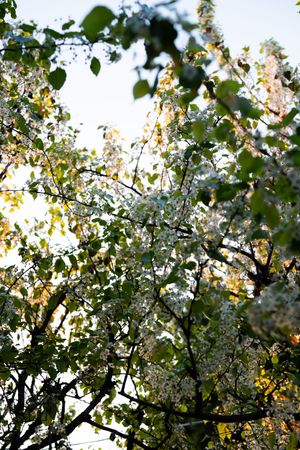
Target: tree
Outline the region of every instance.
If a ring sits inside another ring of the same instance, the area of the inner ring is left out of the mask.
[[[1,143],[4,150],[1,163],[1,195],[8,208],[18,208],[30,195],[35,199],[43,198],[44,218],[20,224],[1,216],[3,254],[15,254],[16,263],[3,265],[1,275],[0,423],[1,449],[68,448],[68,438],[83,422],[98,430],[108,430],[117,447],[152,449],[195,449],[298,448],[299,412],[299,191],[300,139],[298,115],[299,78],[296,70],[290,67],[282,49],[273,40],[263,44],[264,60],[251,64],[247,47],[239,58],[233,59],[213,21],[214,6],[211,0],[202,0],[199,6],[199,28],[181,19],[166,19],[161,9],[123,10],[116,17],[108,8],[98,7],[88,14],[79,30],[69,31],[74,22],[64,23],[62,32],[26,24],[13,25],[5,21],[5,13],[14,14],[14,1],[2,3],[1,118]],[[146,62],[138,71],[142,76],[133,88],[134,97],[154,94],[154,113],[142,138],[133,143],[128,155],[116,130],[103,128],[105,144],[101,152],[75,148],[76,131],[68,127],[68,115],[59,104],[57,92],[67,76],[64,67],[55,67],[58,52],[66,46],[82,45],[90,48],[91,70],[98,74],[97,45],[110,45],[110,57],[113,61],[122,48],[126,50],[138,40],[145,42]],[[183,51],[176,46],[177,32],[184,32],[189,41]],[[13,184],[21,170],[28,179],[21,188]],[[172,60],[162,72],[163,53]]]

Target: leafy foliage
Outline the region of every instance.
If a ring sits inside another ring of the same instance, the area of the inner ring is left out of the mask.
[[[2,47],[1,72],[1,145],[5,148],[0,164],[2,211],[0,216],[2,263],[0,274],[0,384],[1,388],[0,429],[2,449],[39,450],[55,444],[57,448],[68,448],[69,437],[83,422],[95,429],[109,431],[118,448],[173,449],[296,449],[299,445],[300,298],[299,293],[299,189],[300,143],[298,101],[300,85],[297,71],[289,66],[279,45],[271,40],[262,45],[263,59],[252,65],[247,47],[239,58],[233,59],[213,21],[213,1],[203,0],[199,6],[199,37],[194,26],[179,17],[176,22],[164,17],[158,9],[123,10],[117,15],[100,5],[89,13],[78,30],[73,31],[74,21],[65,22],[60,31],[7,21],[6,15],[15,16],[15,3],[7,1],[0,6]],[[140,39],[145,45],[145,61],[138,68],[139,79],[132,90],[135,98],[154,95],[153,110],[143,136],[132,143],[130,154],[126,153],[117,130],[103,127],[104,145],[100,150],[75,149],[76,132],[68,125],[68,115],[61,106],[56,92],[66,81],[66,71],[56,66],[58,53],[65,47],[83,46],[90,49],[90,68],[96,76],[100,69],[97,46],[108,48],[110,61]],[[35,200],[43,213],[35,218],[21,206]],[[180,51],[175,40],[179,32],[187,36],[187,46]],[[27,219],[23,220],[10,213],[20,208]],[[162,62],[167,54],[170,61],[162,73]]]

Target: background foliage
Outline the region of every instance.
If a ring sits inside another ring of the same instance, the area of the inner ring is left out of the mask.
[[[3,209],[1,216],[0,324],[1,328],[0,367],[1,390],[0,423],[1,449],[68,448],[68,437],[84,422],[95,429],[109,431],[116,447],[154,449],[297,449],[299,432],[299,246],[300,242],[299,205],[300,128],[298,114],[300,84],[297,70],[290,66],[282,48],[272,40],[263,44],[261,61],[252,62],[247,48],[234,60],[214,22],[214,1],[204,0],[199,3],[199,24],[192,24],[178,16],[171,3],[148,7],[124,8],[116,15],[102,5],[90,11],[78,29],[72,20],[63,24],[60,31],[17,22],[15,1],[0,3],[1,61],[1,194]],[[69,115],[60,104],[57,92],[63,85],[68,74],[57,58],[65,48],[87,47],[91,71],[97,76],[101,69],[98,50],[105,47],[109,60],[114,62],[138,40],[145,44],[145,59],[137,68],[138,80],[133,88],[133,97],[154,96],[153,110],[142,136],[133,143],[128,154],[117,131],[103,126],[104,145],[101,151],[76,148],[76,132],[68,124]],[[15,221],[13,212],[27,204],[30,195],[40,205],[44,215]],[[187,42],[183,49],[178,45],[178,34]]]

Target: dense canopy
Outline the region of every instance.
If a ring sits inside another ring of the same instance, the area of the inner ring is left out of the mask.
[[[283,49],[273,39],[262,44],[261,60],[253,63],[247,47],[238,58],[232,58],[214,21],[214,1],[201,0],[198,9],[199,24],[192,24],[178,14],[173,1],[150,6],[125,7],[116,14],[103,5],[96,6],[78,26],[71,20],[56,30],[18,21],[14,0],[0,3],[1,177],[0,360],[0,450],[69,449],[72,433],[85,423],[95,431],[109,431],[113,448],[142,449],[298,449],[300,440],[299,376],[300,362],[300,221],[300,138],[299,105],[300,81],[297,69],[290,66]],[[151,96],[154,104],[143,134],[127,148],[117,130],[103,124],[103,145],[96,149],[76,148],[77,131],[69,125],[69,113],[61,106],[58,92],[67,79],[68,69],[60,62],[65,49],[86,48],[89,67],[96,76],[101,72],[100,54],[107,53],[107,59],[114,63],[138,41],[144,44],[145,52],[140,57],[133,97]]]

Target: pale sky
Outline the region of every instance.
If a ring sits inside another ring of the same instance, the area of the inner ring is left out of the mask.
[[[119,64],[106,66],[102,64],[101,72],[97,78],[91,73],[88,64],[84,65],[82,57],[79,53],[79,61],[73,63],[67,70],[68,76],[66,84],[61,90],[61,98],[71,113],[73,125],[78,126],[83,123],[81,136],[78,143],[83,146],[94,147],[100,147],[100,133],[97,129],[98,125],[110,122],[120,130],[122,135],[129,140],[137,136],[145,123],[148,110],[151,109],[151,101],[148,97],[134,102],[132,95],[132,87],[136,79],[136,74],[132,71],[133,63],[131,57],[125,56]],[[300,17],[295,6],[296,0],[217,0],[217,20],[224,34],[226,43],[232,49],[232,54],[237,54],[245,45],[249,45],[255,58],[258,54],[259,43],[273,36],[285,49],[293,64],[299,64],[300,57],[299,53],[300,31],[299,21]],[[58,18],[67,19],[71,17],[80,22],[87,13],[95,6],[99,4],[106,5],[117,11],[118,0],[104,0],[97,2],[93,0],[17,0],[18,8],[18,17],[28,21],[32,19],[42,25],[59,26],[54,21]],[[91,441],[97,438],[88,428],[84,427],[72,435],[71,442],[76,443]],[[94,446],[82,445],[72,445],[73,449],[92,449],[115,450],[117,445],[107,440]],[[180,7],[191,12],[195,10],[197,0],[181,0]],[[107,433],[101,433],[98,438],[107,437]]]

